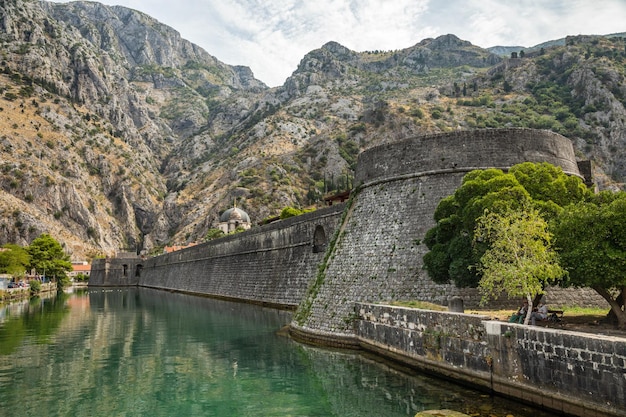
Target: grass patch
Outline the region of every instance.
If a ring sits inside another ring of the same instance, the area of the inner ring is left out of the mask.
[[[595,308],[572,306],[566,306],[561,309],[567,314],[573,316],[581,316],[579,315],[592,316],[596,315],[599,316],[606,316],[610,310],[610,308],[601,308],[595,307]]]
[[[419,301],[413,300],[411,301],[393,301],[387,304],[395,306],[421,309],[439,311],[448,311],[447,307],[432,303],[424,301]]]
[[[559,310],[563,310],[564,313],[563,318],[567,323],[576,324],[588,323],[601,320],[605,318],[611,308],[607,308],[568,306],[554,306],[548,305],[549,309]],[[496,320],[507,321],[509,317],[517,311],[513,309],[492,310],[488,309],[466,309],[464,313],[469,314],[484,315]]]
[[[554,306],[548,305],[549,309],[563,310],[565,315],[570,317],[581,316],[606,316],[611,308],[586,307],[570,306]],[[504,316],[513,314],[516,310],[512,309],[493,310],[489,309],[466,309],[464,313],[471,314],[477,314],[493,316]]]

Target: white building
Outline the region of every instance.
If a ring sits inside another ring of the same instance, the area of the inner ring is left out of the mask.
[[[239,227],[240,227],[246,230],[251,228],[251,224],[250,219],[247,213],[236,206],[225,211],[220,217],[220,221],[217,227],[221,230],[226,234],[233,232]]]

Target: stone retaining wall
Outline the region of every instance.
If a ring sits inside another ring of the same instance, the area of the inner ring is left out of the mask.
[[[359,303],[356,306],[354,328],[361,347],[417,368],[552,410],[571,415],[591,417],[626,416],[626,339],[593,335],[562,330],[492,321],[480,316]]]

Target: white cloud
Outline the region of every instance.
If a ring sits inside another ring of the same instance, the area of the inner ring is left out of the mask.
[[[626,0],[523,0],[513,1],[491,0],[255,0],[179,0],[175,2],[160,0],[101,0],[106,4],[119,4],[142,11],[179,31],[183,37],[201,46],[218,59],[232,65],[249,65],[257,77],[271,86],[280,85],[293,72],[304,55],[331,40],[357,51],[402,49],[411,46],[426,38],[452,33],[481,47],[500,45],[529,46],[568,35],[585,34],[604,34],[626,31]]]

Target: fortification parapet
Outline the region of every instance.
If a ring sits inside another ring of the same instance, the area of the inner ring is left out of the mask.
[[[475,169],[498,168],[505,170],[516,164],[527,161],[538,162],[547,162],[562,168],[565,173],[581,177],[570,140],[563,136],[547,130],[523,129],[512,128],[463,131],[414,137],[402,141],[382,145],[366,150],[359,155],[355,177],[355,185],[365,185],[378,181],[433,173],[444,174],[465,173]]]

